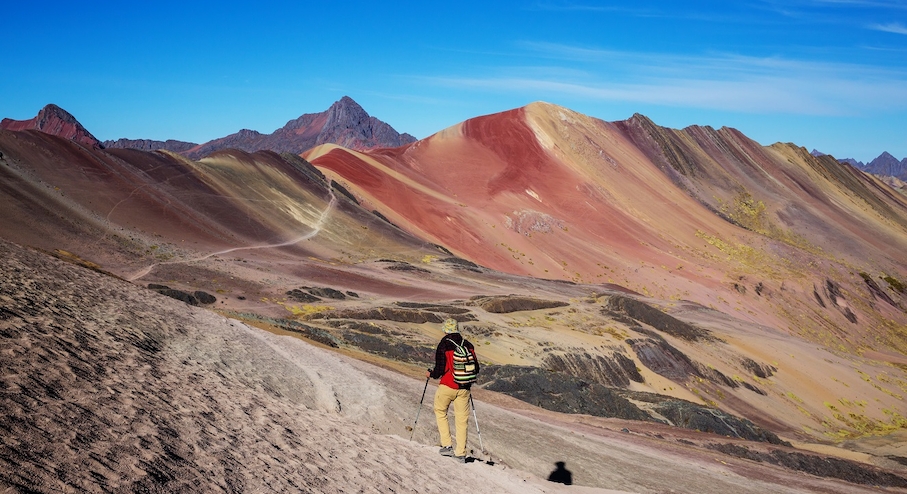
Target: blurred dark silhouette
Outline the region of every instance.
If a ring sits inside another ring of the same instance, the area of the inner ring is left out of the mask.
[[[572,473],[565,468],[565,462],[560,461],[555,463],[557,468],[548,476],[548,481],[565,484],[566,485],[572,485]]]

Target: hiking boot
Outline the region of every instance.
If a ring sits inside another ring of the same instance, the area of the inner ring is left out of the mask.
[[[467,458],[464,454],[464,456],[454,456],[454,459],[460,463],[467,463]]]
[[[453,449],[452,451],[452,446],[448,446],[446,447],[441,447],[439,451],[440,454],[444,456],[454,456]]]

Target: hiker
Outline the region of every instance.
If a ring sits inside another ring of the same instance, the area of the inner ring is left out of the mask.
[[[441,444],[440,454],[453,457],[462,463],[466,462],[467,431],[469,418],[470,388],[478,374],[479,366],[473,345],[460,334],[458,323],[455,319],[446,319],[443,324],[444,337],[440,341],[436,350],[435,367],[427,371],[427,377],[441,379],[434,398],[434,406]],[[456,433],[456,450],[453,449],[448,418],[448,408],[453,402]]]

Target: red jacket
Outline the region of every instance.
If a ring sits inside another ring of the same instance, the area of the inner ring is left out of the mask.
[[[457,333],[451,333],[445,335],[440,341],[436,350],[435,365],[431,371],[430,376],[435,379],[440,378],[440,383],[452,389],[459,389],[462,387],[468,389],[472,385],[464,385],[462,386],[455,382],[453,375],[453,355],[455,346],[454,342],[465,346],[473,355],[476,361],[476,371],[480,370],[473,344]]]

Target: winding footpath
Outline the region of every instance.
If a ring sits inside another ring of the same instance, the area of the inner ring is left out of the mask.
[[[332,188],[329,188],[330,200],[327,206],[313,226],[311,231],[298,237],[282,242],[248,246],[236,247],[214,252],[198,257],[190,259],[176,260],[154,263],[144,268],[131,276],[126,278],[130,281],[135,281],[149,274],[157,266],[169,264],[185,264],[202,261],[214,256],[245,250],[276,248],[293,245],[299,242],[310,239],[318,235],[326,222],[330,214],[336,206],[337,198]]]

